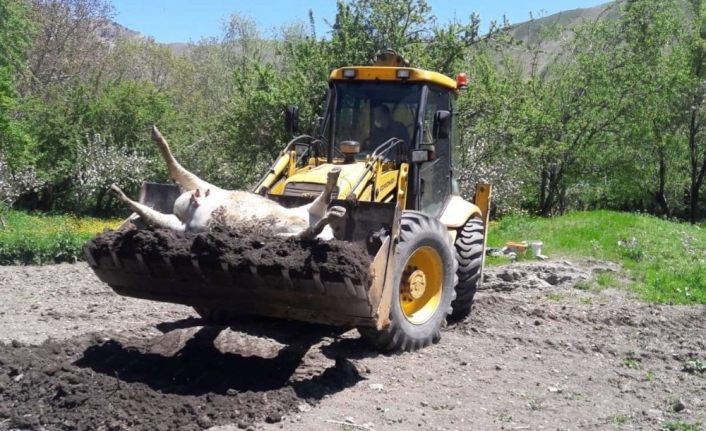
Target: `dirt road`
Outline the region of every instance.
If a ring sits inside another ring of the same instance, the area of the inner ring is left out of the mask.
[[[163,429],[411,430],[522,429],[668,429],[690,425],[701,430],[706,422],[706,307],[660,306],[639,303],[623,290],[596,288],[590,281],[598,271],[617,271],[611,264],[552,262],[523,264],[487,270],[486,288],[478,294],[473,314],[465,321],[446,328],[439,344],[416,353],[386,356],[368,349],[353,330],[340,334],[328,328],[261,322],[243,323],[232,329],[206,327],[189,308],[116,297],[82,264],[39,267],[0,267],[0,429]]]

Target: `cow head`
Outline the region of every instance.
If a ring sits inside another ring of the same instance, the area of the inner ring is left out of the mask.
[[[184,223],[186,223],[192,218],[195,211],[202,204],[202,200],[210,196],[210,189],[207,189],[202,195],[201,190],[197,189],[194,191],[186,192],[181,195],[175,200],[173,211],[177,218]]]

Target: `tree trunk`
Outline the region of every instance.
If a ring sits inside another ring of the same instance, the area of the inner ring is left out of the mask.
[[[700,125],[697,117],[699,112],[695,109],[692,109],[689,127],[689,134],[688,141],[690,157],[690,177],[691,179],[689,191],[689,220],[694,225],[698,219],[699,211],[699,200],[700,190],[703,183],[706,172],[706,155],[699,154],[699,145],[697,136],[700,131]]]
[[[567,205],[566,202],[566,187],[562,185],[560,188],[559,197],[559,214],[561,215],[565,214]]]
[[[552,215],[560,197],[563,175],[563,166],[557,163],[552,163],[546,172],[546,181],[544,182],[543,193],[543,198],[540,202],[540,215],[547,217]]]
[[[107,188],[100,187],[98,190],[96,200],[96,204],[94,208],[94,212],[96,215],[100,215],[103,211],[103,203]]]
[[[542,214],[545,203],[548,181],[548,173],[546,168],[543,168],[540,175],[541,175],[539,193],[538,208]]]
[[[659,180],[658,191],[653,193],[653,197],[656,204],[657,203],[665,216],[670,217],[671,215],[671,209],[667,201],[665,192],[666,186],[666,170],[667,172],[665,157],[663,148],[660,148],[658,152],[659,160]]]
[[[54,203],[54,195],[53,186],[49,184],[43,188],[40,198],[38,202],[38,206],[41,210],[46,212],[52,210]]]
[[[689,198],[690,202],[689,208],[690,206],[690,223],[695,224],[698,218],[698,210],[699,188],[693,183],[690,190],[690,194]]]
[[[542,216],[547,217],[552,215],[552,211],[554,207],[557,193],[557,187],[551,179],[550,175],[550,181],[545,199],[542,203],[540,213]]]

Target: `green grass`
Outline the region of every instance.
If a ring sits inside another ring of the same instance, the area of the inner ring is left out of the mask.
[[[634,354],[634,352],[629,352],[623,360],[623,365],[626,367],[633,369],[640,369],[642,366],[641,359]]]
[[[507,241],[540,240],[544,243],[542,253],[554,258],[591,258],[619,263],[625,268],[633,281],[631,285],[644,300],[661,303],[706,304],[706,229],[684,223],[665,220],[648,215],[600,210],[602,211],[574,212],[556,218],[540,218],[521,215],[509,216],[491,225],[487,244],[493,247],[502,247]],[[602,288],[618,284],[614,275],[600,275],[596,281]]]
[[[618,281],[615,274],[607,272],[602,272],[596,275],[596,282],[599,286],[603,288],[614,287],[618,285]]]
[[[546,298],[552,301],[560,301],[563,299],[563,295],[562,295],[559,293],[550,293],[546,295]]]
[[[66,262],[74,262],[83,258],[82,248],[86,241],[107,227],[115,228],[120,222],[119,220],[106,220],[91,218],[77,218],[72,216],[58,215],[41,215],[15,211],[11,211],[4,214],[5,227],[0,226],[0,265],[17,264],[40,264]]]
[[[703,429],[700,423],[690,423],[679,420],[677,421],[671,421],[663,425],[660,431],[702,431]]]
[[[626,424],[630,421],[630,417],[626,415],[617,415],[609,418],[611,423],[615,425],[621,426]]]
[[[690,358],[684,362],[682,370],[688,372],[692,374],[697,374],[706,375],[706,363],[697,358]]]

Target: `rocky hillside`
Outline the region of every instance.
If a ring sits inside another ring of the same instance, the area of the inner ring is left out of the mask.
[[[537,48],[541,53],[536,60],[536,67],[540,70],[544,69],[549,62],[560,54],[561,40],[570,37],[573,30],[583,23],[604,18],[615,18],[619,13],[621,1],[602,4],[589,8],[583,8],[564,11],[554,14],[533,19],[514,25],[511,30],[512,37],[521,42],[520,46],[510,49],[510,55],[520,62],[525,70],[529,71],[533,64],[533,59],[531,54],[527,52],[527,47]]]

